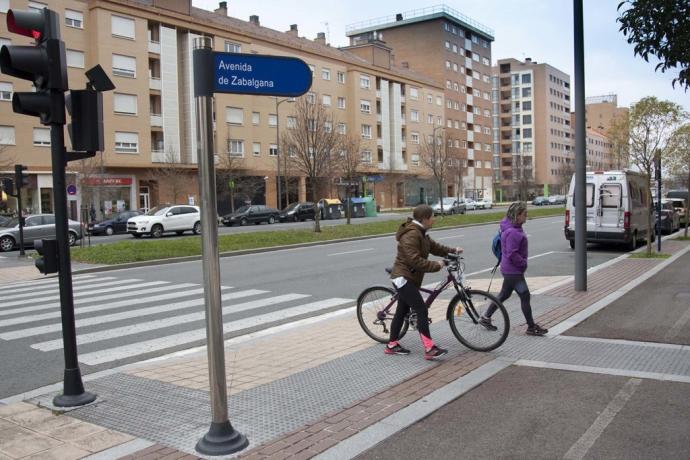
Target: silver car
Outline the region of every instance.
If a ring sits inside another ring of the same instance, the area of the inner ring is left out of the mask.
[[[55,225],[55,218],[53,214],[26,215],[23,233],[25,246],[33,246],[33,240],[56,238]],[[5,252],[10,251],[19,246],[19,223],[16,217],[9,222],[0,227],[0,251]],[[68,240],[71,247],[83,236],[82,226],[78,221],[68,220]]]

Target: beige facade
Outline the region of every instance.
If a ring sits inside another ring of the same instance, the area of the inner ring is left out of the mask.
[[[314,81],[307,97],[320,101],[333,115],[333,128],[362,136],[364,164],[360,175],[372,178],[359,184],[359,192],[371,192],[382,207],[416,204],[429,173],[420,165],[412,132],[418,137],[431,135],[434,125],[425,123],[427,115],[435,120],[444,116],[444,87],[428,77],[394,65],[380,65],[390,58],[390,50],[377,49],[369,56],[328,46],[322,35],[314,40],[298,37],[297,25],[285,33],[262,27],[258,16],[246,21],[228,16],[226,1],[214,13],[193,7],[190,0],[44,0],[42,4],[57,12],[63,22],[61,30],[68,52],[70,88],[83,88],[86,82],[84,71],[100,63],[115,84],[116,90],[104,94],[105,151],[87,163],[69,163],[70,180],[79,186],[72,209],[95,207],[99,216],[123,208],[148,208],[168,202],[198,202],[196,135],[196,114],[192,89],[194,72],[191,62],[193,38],[201,36],[212,36],[214,50],[299,57],[312,67]],[[221,166],[229,157],[242,178],[252,179],[236,199],[277,206],[277,162],[278,126],[281,132],[291,128],[295,104],[268,96],[217,94],[214,98],[215,151]],[[36,118],[12,114],[10,101],[0,100],[0,133],[12,133],[13,139],[0,140],[6,147],[3,153],[28,166],[33,182],[23,206],[35,212],[51,210],[52,188],[49,145],[42,141],[44,133]],[[289,182],[289,201],[304,200],[310,184],[296,172]],[[0,37],[14,44],[29,44],[29,40],[7,32],[4,12],[0,12]],[[326,178],[322,196],[342,194],[341,178]],[[0,82],[11,84],[13,91],[30,91],[30,83],[0,74]],[[222,212],[229,207],[229,195],[221,190],[226,184],[219,184],[219,207]],[[41,7],[37,2],[10,0],[11,8]],[[420,98],[406,97],[412,88],[418,89]],[[418,122],[410,119],[413,110],[423,115]],[[426,103],[427,94],[435,103]]]
[[[441,5],[398,14],[394,17],[388,17],[370,20],[348,26],[346,34],[350,37],[351,49],[375,42],[390,48],[396,64],[427,76],[443,87],[445,100],[426,100],[429,105],[443,103],[443,118],[434,120],[424,118],[422,122],[435,124],[437,128],[443,128],[443,135],[451,156],[460,168],[460,180],[448,177],[447,196],[459,195],[476,198],[493,195],[491,129],[492,124],[491,83],[491,43],[493,39],[493,31],[447,6]],[[417,93],[420,100],[431,97],[420,89]],[[410,100],[409,91],[405,96]]]
[[[617,102],[617,95],[612,94],[608,95],[592,97],[588,97],[585,102],[585,116],[587,128],[592,128],[605,133],[609,131],[614,121],[628,116],[629,110],[627,107],[618,107]]]
[[[563,170],[575,165],[570,115],[570,79],[568,75],[548,64],[535,62],[528,58],[524,62],[511,58],[499,60],[494,68],[493,93],[495,121],[494,126],[494,176],[497,200],[515,199],[521,197],[525,199],[535,195],[562,193],[565,187]]]

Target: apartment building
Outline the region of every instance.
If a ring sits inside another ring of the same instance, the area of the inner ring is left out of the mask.
[[[628,117],[629,109],[626,107],[618,107],[616,94],[607,94],[609,95],[587,97],[585,101],[585,114],[586,126],[603,132],[608,133],[614,121]]]
[[[493,185],[491,163],[492,158],[491,69],[491,44],[494,39],[494,31],[445,5],[440,5],[347,25],[346,35],[350,37],[350,48],[355,48],[371,43],[378,43],[391,49],[396,64],[428,76],[444,87],[444,93],[435,100],[443,104],[444,110],[442,118],[424,120],[434,124],[460,174],[447,178],[447,196],[457,195],[477,198],[493,196]],[[433,102],[433,95],[426,94],[428,104]]]
[[[394,65],[392,57],[384,50],[377,50],[376,59],[328,46],[323,33],[314,39],[300,38],[296,23],[285,33],[261,26],[258,15],[246,21],[233,17],[225,1],[213,12],[193,7],[190,0],[0,0],[0,44],[30,44],[29,39],[8,33],[4,16],[8,9],[49,8],[61,15],[62,37],[66,45],[70,88],[83,88],[86,82],[84,71],[99,63],[115,84],[116,90],[104,94],[105,151],[91,161],[68,163],[68,182],[77,186],[77,194],[71,197],[71,215],[94,207],[99,218],[121,209],[149,208],[169,202],[198,203],[196,110],[193,95],[192,45],[195,37],[212,36],[214,51],[299,57],[310,65],[314,82],[306,98],[312,102],[318,101],[333,115],[333,127],[341,133],[355,133],[362,138],[362,177],[355,186],[359,192],[372,192],[383,207],[416,204],[430,184],[429,173],[420,163],[416,147],[420,137],[433,135],[433,125],[422,122],[428,118],[442,119],[444,111],[444,88],[427,76]],[[234,200],[277,206],[278,132],[295,128],[295,104],[274,97],[218,94],[214,98],[214,140],[218,169],[231,162],[235,173],[233,180],[219,184],[219,213],[229,209],[229,186],[234,186]],[[52,212],[52,182],[48,131],[35,118],[13,114],[10,105],[12,91],[30,91],[30,83],[0,74],[0,141],[4,157],[28,166],[31,183],[22,207],[33,212]],[[319,187],[322,196],[342,194],[345,184],[340,178],[327,178],[314,185],[294,170],[288,183],[289,201],[305,200],[311,187]]]
[[[528,58],[523,61],[509,58],[499,60],[494,68],[493,87],[494,118],[493,129],[493,154],[495,199],[500,201],[521,198],[525,199],[536,195],[562,193],[570,177],[564,172],[574,166],[574,152],[570,113],[570,77],[565,73],[546,63],[537,63]]]

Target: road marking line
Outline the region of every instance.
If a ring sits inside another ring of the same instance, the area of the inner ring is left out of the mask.
[[[95,352],[82,354],[78,360],[84,364],[93,365],[115,361],[194,342],[206,339],[206,329],[202,328],[146,341],[139,342]],[[235,321],[228,322],[223,324],[224,333],[237,331],[273,322],[351,302],[352,299],[332,298],[322,300],[299,306]]]
[[[97,316],[76,320],[74,325],[78,328],[145,316],[176,311],[182,309],[205,305],[205,298],[197,299],[162,305],[130,311],[126,311],[117,313]],[[62,327],[61,322],[52,324],[2,333],[0,333],[0,339],[5,340],[13,340],[60,331]],[[223,300],[240,298],[267,293],[270,291],[258,290],[251,290],[239,291],[223,295]],[[230,289],[226,287],[224,289]]]
[[[436,240],[444,240],[448,239],[464,237],[464,235],[462,234],[459,235],[451,236],[436,238],[434,239]]]
[[[333,256],[349,254],[364,252],[376,250],[373,248],[366,248],[364,249],[356,250],[344,252],[337,253],[327,254],[327,256]]]
[[[83,334],[77,336],[77,343],[82,344],[91,343],[138,334],[177,325],[191,323],[197,321],[203,321],[205,318],[205,311],[200,311],[194,313],[166,318],[109,329]],[[287,294],[278,296],[246,302],[234,305],[229,305],[223,315],[228,315],[243,311],[275,305],[279,303],[301,299],[311,296],[304,294]],[[50,351],[64,348],[62,339],[58,339],[32,344],[31,348],[43,351]],[[223,300],[227,300],[224,296]]]
[[[681,330],[690,320],[690,307],[684,313],[674,324],[670,329],[664,336],[664,339],[668,341],[676,337]]]
[[[3,284],[1,288],[6,289],[22,288],[28,286],[27,290],[28,289],[32,289],[39,285],[54,284],[58,283],[58,277],[52,277],[45,279],[41,280],[37,280],[18,282],[13,283],[9,284]],[[89,278],[93,278],[97,275],[84,274],[86,275],[73,275],[73,282],[77,280],[83,280]]]
[[[110,294],[115,291],[127,291],[131,289],[164,285],[170,288],[170,283],[166,281],[152,281],[154,282],[138,283],[133,285],[121,286],[110,289],[108,289],[109,294],[105,295],[98,297],[92,297],[88,300],[106,300],[112,298],[118,298],[124,295],[133,295],[139,293],[146,293],[146,290],[132,291],[125,293]],[[29,300],[22,300],[6,303],[5,307],[30,303],[60,300],[60,294],[55,296],[39,297]],[[46,309],[56,304],[50,304],[51,306],[44,305],[0,311],[0,315],[4,316],[6,315]],[[104,292],[98,288],[97,290],[73,293],[73,298],[86,297]],[[57,305],[61,305],[58,301]]]
[[[42,285],[25,287],[11,290],[13,293],[30,292],[34,292],[38,289],[55,289],[59,287],[56,283],[40,283]],[[103,281],[112,280],[117,279],[114,277],[100,277],[102,278],[81,279],[73,280],[73,287],[81,286],[88,287],[88,283],[95,283]],[[8,289],[5,285],[2,289]]]
[[[465,273],[466,278],[467,277],[483,273],[492,271],[494,267],[489,268],[477,271],[470,273]],[[537,258],[555,253],[555,251],[547,251],[549,252],[542,253],[532,256],[528,257],[528,261],[529,260]],[[435,286],[437,284],[435,283],[427,286]]]
[[[138,282],[143,281],[140,279],[133,279],[129,280],[119,280],[107,281],[86,285],[77,285],[73,286],[73,292],[83,291],[90,288],[114,286],[134,282]],[[36,289],[30,292],[26,292],[19,294],[15,294],[3,297],[3,300],[8,300],[31,297],[39,295],[45,295],[57,292],[59,288],[53,287],[38,290]]]
[[[625,405],[631,398],[642,381],[641,379],[631,377],[613,399],[604,409],[590,427],[568,451],[563,458],[569,460],[579,460],[583,458],[594,444],[606,428]]]
[[[163,300],[189,296],[199,294],[203,294],[203,288],[179,292],[177,291],[150,297],[141,297],[133,299],[127,299],[110,303],[94,305],[85,307],[75,308],[75,315],[92,312],[123,307],[129,307],[151,301]],[[61,311],[53,311],[51,312],[42,314],[12,318],[0,321],[0,327],[4,327],[8,326],[61,317]],[[135,291],[127,294],[148,294],[170,290],[170,286],[162,286],[164,287],[150,289],[141,291]],[[178,288],[187,288],[199,286],[195,284],[183,284],[175,286]],[[46,308],[60,308],[60,303],[55,303],[47,306]],[[81,304],[87,304],[99,298],[93,298],[78,303]],[[124,297],[119,295],[118,298]]]

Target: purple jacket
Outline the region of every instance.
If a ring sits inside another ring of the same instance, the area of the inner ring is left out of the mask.
[[[522,225],[513,224],[506,216],[500,223],[502,256],[500,265],[501,271],[504,275],[517,275],[522,274],[527,270],[528,244],[527,237],[523,231]]]

